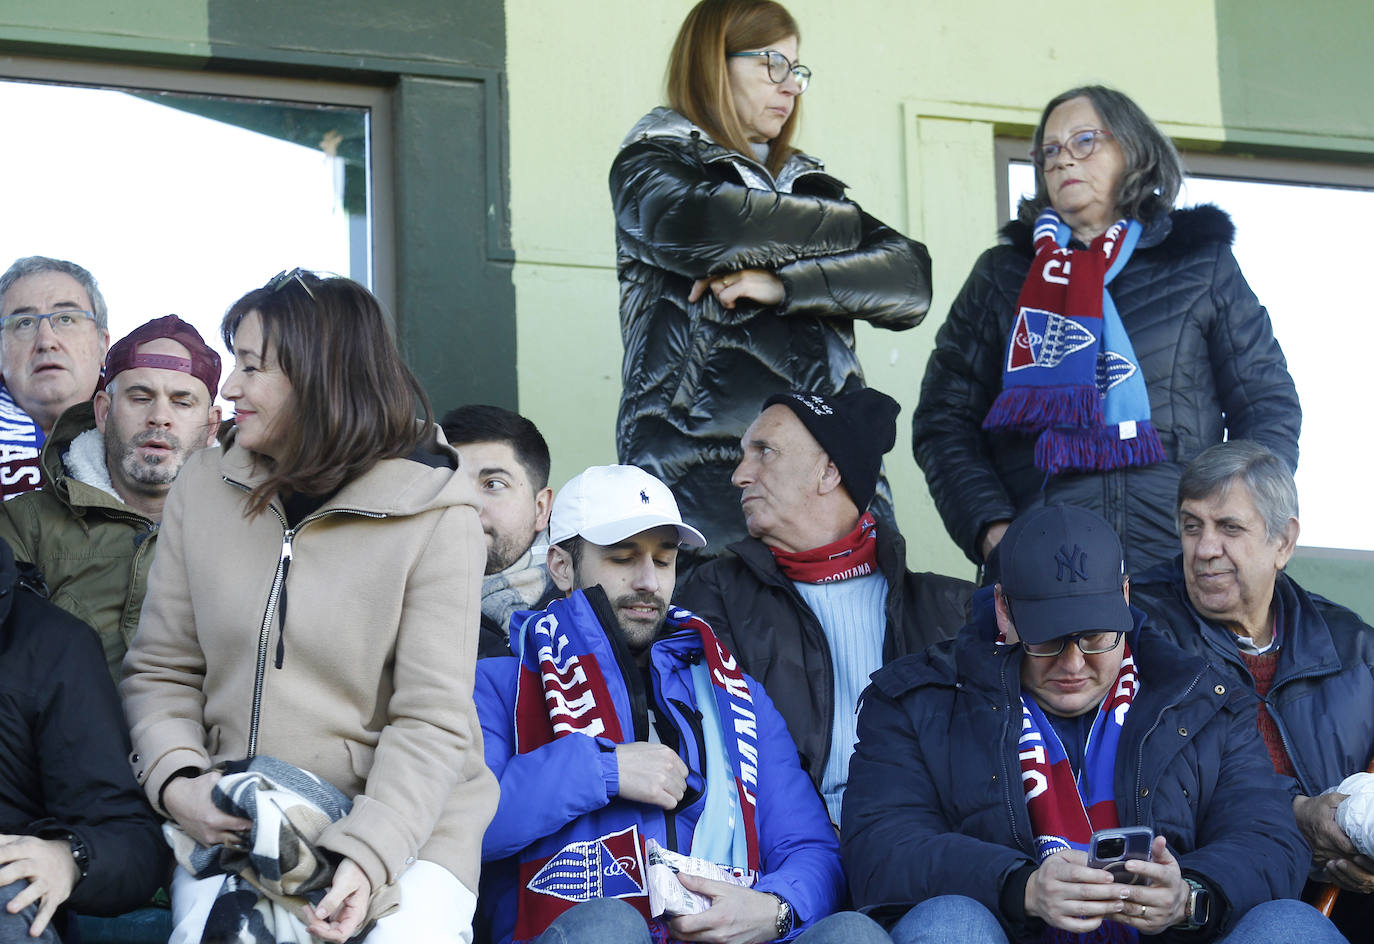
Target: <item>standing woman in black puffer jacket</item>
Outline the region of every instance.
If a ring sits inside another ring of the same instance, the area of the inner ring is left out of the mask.
[[[1003,243],[982,254],[939,331],[913,419],[913,449],[949,533],[974,563],[985,563],[1013,517],[1043,502],[1082,505],[1106,518],[1122,540],[1128,572],[1139,572],[1180,553],[1174,513],[1178,480],[1185,463],[1224,438],[1259,440],[1296,469],[1301,415],[1298,396],[1267,314],[1242,276],[1230,247],[1234,231],[1228,216],[1212,205],[1171,211],[1184,171],[1174,145],[1127,95],[1098,85],[1068,90],[1047,104],[1033,137],[1036,193],[1020,203],[1019,218],[1003,228]]]
[[[685,515],[700,523],[717,551],[745,534],[731,475],[741,456],[739,438],[769,395],[798,388],[833,395],[865,385],[854,348],[853,321],[861,318],[886,329],[903,330],[918,324],[930,304],[930,257],[922,245],[885,226],[844,196],[844,184],[824,172],[822,163],[790,146],[811,70],[798,63],[799,27],[784,7],[770,0],[703,0],[687,15],[673,47],[668,74],[668,107],[655,108],[633,127],[611,168],[610,185],[616,216],[624,359],[617,436],[618,461],[643,467],[670,485]],[[874,513],[891,518],[890,494],[881,482]]]

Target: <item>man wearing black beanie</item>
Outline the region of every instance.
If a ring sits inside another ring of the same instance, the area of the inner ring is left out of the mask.
[[[905,545],[893,522],[869,514],[884,455],[894,446],[899,405],[880,391],[864,388],[837,396],[799,391],[771,396],[742,439],[743,458],[733,474],[750,538],[730,545],[730,553],[697,569],[678,598],[708,620],[748,673],[762,681],[785,719],[805,766],[837,824],[854,742],[856,705],[871,673],[890,660],[952,636],[964,624],[971,584],[963,580],[905,569]]]

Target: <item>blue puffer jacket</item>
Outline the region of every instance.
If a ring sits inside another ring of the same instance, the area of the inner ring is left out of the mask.
[[[894,918],[926,898],[950,893],[972,897],[999,915],[1014,941],[1039,941],[1044,923],[1002,910],[1003,883],[1036,859],[1019,764],[1021,647],[997,646],[989,597],[983,597],[974,623],[954,639],[886,666],[875,674],[860,711],[859,739],[844,801],[843,856],[856,906]],[[1204,940],[1225,933],[1240,915],[1266,900],[1297,896],[1307,871],[1309,852],[1294,820],[1285,779],[1275,775],[1254,724],[1255,699],[1216,668],[1187,655],[1148,628],[1138,629],[1129,637],[1142,682],[1122,732],[1114,782],[1121,825],[1148,825],[1166,837],[1185,874],[1205,881],[1216,897]]]
[[[479,660],[474,697],[483,729],[486,761],[501,783],[500,805],[483,839],[482,915],[490,921],[493,941],[510,942],[516,917],[518,855],[532,843],[559,830],[588,813],[616,806],[626,808],[626,825],[639,821],[641,834],[681,853],[690,851],[693,832],[705,806],[700,717],[689,665],[701,659],[701,639],[694,630],[674,633],[653,644],[650,659],[651,691],[645,692],[641,673],[631,672],[624,678],[638,715],[633,728],[647,731],[647,699],[651,699],[663,735],[663,722],[673,723],[678,751],[689,770],[685,804],[672,812],[617,799],[613,756],[601,741],[574,732],[526,754],[515,754],[514,714],[519,661],[513,657]],[[755,889],[779,894],[790,902],[797,919],[796,933],[839,908],[844,882],[836,837],[821,799],[801,767],[786,725],[759,683],[746,675],[757,718],[757,823],[761,874]],[[588,594],[608,635],[620,634],[599,587]],[[616,670],[603,664],[603,673]]]
[[[1283,573],[1276,580],[1275,593],[1282,606],[1283,622],[1277,672],[1265,702],[1280,731],[1303,792],[1310,797],[1336,785],[1348,775],[1365,769],[1374,751],[1374,631],[1352,611],[1306,591]],[[1151,569],[1132,582],[1132,596],[1161,630],[1185,649],[1210,660],[1238,684],[1253,692],[1254,680],[1240,656],[1230,630],[1200,617],[1189,602],[1180,558],[1170,564]]]

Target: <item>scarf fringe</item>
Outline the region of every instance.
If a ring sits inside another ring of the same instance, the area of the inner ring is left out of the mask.
[[[982,428],[986,430],[1006,430],[1035,434],[1048,426],[1085,427],[1099,427],[1105,422],[1101,394],[1095,386],[1082,385],[1066,386],[1026,386],[1007,387],[996,399],[983,421]]]
[[[1157,432],[1149,421],[1139,421],[1137,425],[1137,435],[1130,439],[1120,439],[1115,426],[1086,429],[1049,429],[1042,433],[1035,445],[1035,465],[1052,475],[1067,471],[1103,471],[1129,466],[1141,466],[1166,461],[1167,457]]]

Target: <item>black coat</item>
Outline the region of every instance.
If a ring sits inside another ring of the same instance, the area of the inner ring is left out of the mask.
[[[1177,485],[1184,464],[1224,437],[1258,439],[1296,469],[1302,409],[1267,313],[1248,286],[1229,248],[1235,231],[1228,217],[1214,206],[1177,211],[1146,226],[1135,253],[1109,287],[1146,379],[1153,420],[1169,462],[1099,473],[1070,473],[1049,477],[1033,465],[1034,437],[1016,433],[986,433],[979,427],[1001,388],[1001,370],[1018,298],[1033,256],[1030,228],[1016,221],[1002,230],[1008,243],[988,250],[979,258],[938,334],[913,418],[913,448],[947,530],[972,561],[982,560],[977,544],[987,524],[1012,517],[1042,502],[1087,506],[1107,519],[1122,538],[1128,569],[1135,573],[1176,555],[1175,505]]]
[[[706,620],[738,659],[744,671],[760,681],[783,716],[800,753],[802,765],[819,789],[829,756],[834,722],[834,673],[831,652],[822,627],[790,579],[783,574],[765,543],[752,538],[730,545],[734,553],[702,565],[674,599]],[[953,636],[967,619],[972,583],[933,573],[911,573],[905,566],[905,543],[895,528],[880,522],[878,530],[878,568],[888,582],[883,658],[885,663]]]
[[[741,457],[739,439],[768,396],[795,388],[831,394],[864,386],[852,332],[855,318],[893,331],[913,327],[924,317],[930,302],[930,260],[925,248],[871,217],[844,196],[844,185],[808,155],[793,155],[775,180],[755,161],[717,145],[675,111],[657,108],[637,124],[611,167],[610,186],[616,217],[621,326],[624,353],[616,445],[619,461],[646,469],[670,486],[685,516],[709,537],[708,553],[746,535],[730,474]],[[766,308],[747,302],[726,311],[709,292],[692,304],[687,299],[695,279],[750,267],[770,270],[783,281],[787,295],[781,305]]]
[[[1039,941],[1043,923],[1004,910],[1003,887],[1038,862],[1017,755],[1022,723],[1019,676],[1022,647],[994,645],[989,603],[980,626],[969,626],[955,639],[882,668],[864,697],[859,718],[859,738],[844,799],[842,850],[855,906],[892,918],[932,895],[955,894],[970,896],[999,916],[1014,941]],[[1184,873],[1206,882],[1213,892],[1216,917],[1204,939],[1223,933],[1247,910],[1270,899],[1297,897],[1311,855],[1294,819],[1285,779],[1275,774],[1255,727],[1255,698],[1220,671],[1146,628],[1129,637],[1142,681],[1121,733],[1113,783],[1120,824],[1147,825],[1166,838]]]
[[[21,579],[8,544],[0,544],[0,832],[54,838],[69,832],[79,837],[89,852],[89,870],[65,904],[71,911],[102,915],[119,914],[146,903],[166,878],[169,858],[159,823],[134,780],[128,760],[129,733],[96,633],[88,626],[41,597],[30,578]]]
[[[1278,727],[1303,792],[1311,797],[1337,785],[1347,776],[1364,770],[1374,754],[1374,630],[1352,611],[1306,591],[1282,572],[1277,576],[1275,590],[1283,614],[1277,672],[1264,702]],[[1233,682],[1253,692],[1256,686],[1229,630],[1200,616],[1189,602],[1180,560],[1152,569],[1131,581],[1132,601],[1151,616],[1158,628],[1185,649],[1207,659],[1232,678]]]

